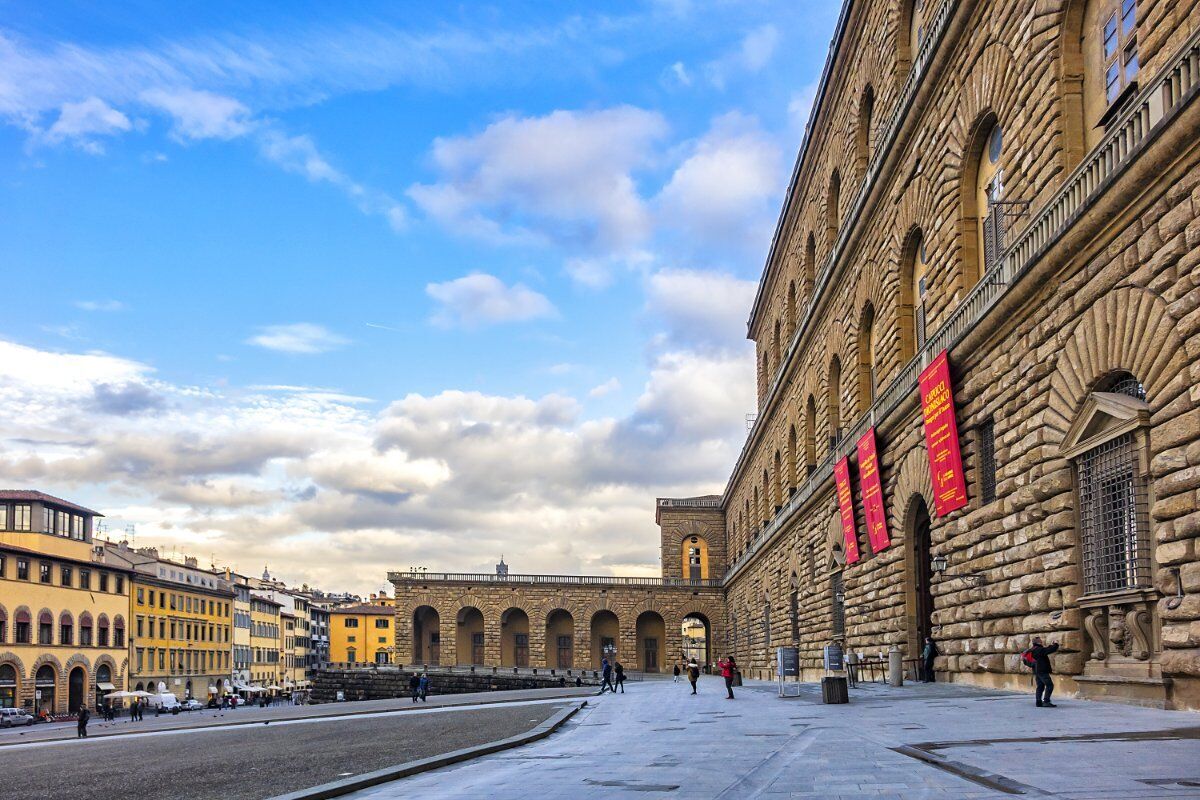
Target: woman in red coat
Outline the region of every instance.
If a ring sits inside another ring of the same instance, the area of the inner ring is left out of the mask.
[[[727,690],[727,699],[734,699],[734,695],[732,689],[737,669],[736,662],[732,656],[727,656],[716,664],[720,668]]]

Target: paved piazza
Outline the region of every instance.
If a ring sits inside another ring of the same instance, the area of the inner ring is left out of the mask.
[[[1014,795],[962,777],[959,773],[990,774],[993,782],[1025,795],[1098,800],[1102,798],[1200,798],[1200,732],[1195,714],[1064,699],[1057,709],[1035,709],[1030,695],[955,686],[910,684],[897,689],[878,684],[860,684],[848,706],[823,705],[815,684],[805,684],[802,697],[780,699],[772,682],[748,681],[729,702],[718,678],[703,678],[698,696],[692,697],[686,685],[658,679],[630,686],[626,695],[597,697],[555,735],[541,742],[350,795],[357,800],[421,797],[535,799],[668,796],[715,798],[770,796],[804,798],[1000,798]],[[952,769],[938,768],[896,750],[904,746],[919,748]]]

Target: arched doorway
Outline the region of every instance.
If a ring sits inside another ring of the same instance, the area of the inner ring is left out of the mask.
[[[909,546],[907,556],[911,588],[908,599],[910,616],[909,633],[912,638],[909,644],[909,657],[915,656],[921,651],[926,637],[931,636],[933,631],[932,617],[934,608],[932,585],[933,575],[931,553],[931,519],[924,497],[918,496],[912,499],[908,515]]]
[[[189,679],[186,683],[186,690],[185,699],[189,699],[194,696],[193,691],[193,682]]]
[[[471,665],[482,665],[484,661],[484,646],[485,638],[483,613],[477,608],[468,606],[459,610],[457,617],[456,655],[458,664]]]
[[[617,646],[619,635],[619,622],[617,616],[610,610],[600,610],[593,615],[590,626],[591,638],[592,668],[597,669],[601,668],[602,659],[607,658],[612,662],[617,656]]]
[[[112,683],[112,679],[111,668],[106,664],[102,664],[97,667],[96,673],[95,696],[94,707],[98,709],[103,707],[105,695],[114,690]]]
[[[547,661],[548,665],[561,669],[571,669],[574,665],[573,645],[574,641],[574,624],[572,615],[564,609],[556,609],[547,616],[546,631]]]
[[[14,664],[0,664],[0,708],[11,708],[16,707],[16,701],[18,694],[18,674]]]
[[[509,608],[501,614],[501,666],[524,667],[529,667],[529,619],[527,614],[524,610],[517,608]]]
[[[636,621],[636,636],[638,665],[645,672],[658,672],[662,670],[663,649],[666,638],[666,629],[664,620],[659,613],[652,611],[646,611],[639,615]]]
[[[39,711],[44,710],[48,713],[56,713],[56,682],[57,676],[55,668],[51,665],[46,664],[39,668],[35,675],[35,710]]]
[[[412,623],[413,639],[413,662],[420,664],[440,664],[440,616],[437,610],[429,606],[420,606],[414,611]]]
[[[684,617],[681,624],[682,644],[682,656],[685,662],[693,660],[702,667],[706,667],[712,663],[711,647],[711,628],[709,620],[705,615],[698,613],[691,613]]]

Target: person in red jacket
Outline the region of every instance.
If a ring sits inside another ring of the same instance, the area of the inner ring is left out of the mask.
[[[724,679],[727,690],[727,699],[734,699],[734,695],[732,689],[737,669],[736,662],[732,656],[727,656],[719,661],[717,665]]]

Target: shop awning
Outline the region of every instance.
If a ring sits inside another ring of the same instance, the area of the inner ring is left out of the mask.
[[[103,691],[108,692],[115,691],[116,688],[115,685],[110,682],[97,682],[96,687]]]

